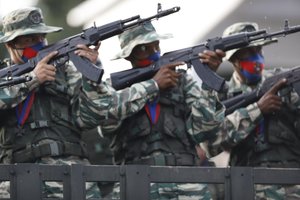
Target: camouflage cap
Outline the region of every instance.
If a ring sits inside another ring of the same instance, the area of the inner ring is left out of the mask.
[[[173,34],[166,34],[162,35],[158,34],[157,33],[154,27],[151,22],[146,22],[139,26],[125,31],[119,35],[119,39],[120,43],[121,51],[112,58],[112,60],[128,57],[131,53],[134,47],[140,44],[145,44],[153,42],[158,40],[171,38]]]
[[[19,36],[40,33],[48,33],[60,31],[63,29],[60,27],[48,26],[44,23],[41,9],[33,7],[29,7],[31,8],[24,8],[16,10],[15,10],[4,16],[2,21],[3,25],[3,29],[2,31],[4,35],[0,37],[0,43],[3,43],[8,42],[14,39]]]
[[[223,36],[227,36],[244,32],[248,32],[257,31],[259,30],[258,24],[253,22],[241,22],[233,24],[225,29],[223,33]],[[278,41],[274,38],[271,39],[261,40],[253,42],[246,47],[258,46],[262,46],[267,45]],[[237,48],[237,49],[230,50],[226,52],[226,59],[228,60],[241,48]]]

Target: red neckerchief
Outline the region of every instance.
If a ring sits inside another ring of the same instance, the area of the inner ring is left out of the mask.
[[[16,113],[18,124],[19,126],[23,126],[23,125],[27,119],[29,115],[30,111],[31,108],[35,97],[35,93],[32,91],[31,91],[25,100],[24,103],[25,104],[21,103],[16,107]]]
[[[156,124],[158,120],[160,113],[160,104],[156,101],[152,101],[154,102],[147,102],[146,106],[145,104],[145,109],[148,116],[152,124]]]

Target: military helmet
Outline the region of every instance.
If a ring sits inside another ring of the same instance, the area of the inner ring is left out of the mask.
[[[8,42],[14,39],[19,36],[24,35],[43,33],[49,33],[61,31],[63,29],[60,27],[48,26],[44,23],[41,9],[33,7],[28,7],[30,8],[24,8],[15,10],[4,16],[2,21],[3,25],[3,31],[2,29],[3,35],[1,36],[0,34],[0,43],[3,43]]]
[[[232,35],[245,32],[249,32],[258,31],[259,29],[258,24],[253,22],[239,22],[234,24],[233,24],[225,29],[223,33],[223,37],[226,36]],[[258,46],[262,46],[267,45],[278,41],[274,38],[271,39],[261,40],[255,41],[248,45],[247,47]],[[229,60],[237,51],[241,49],[242,48],[236,48],[238,49],[233,49],[226,52],[226,59]]]
[[[141,24],[141,25],[131,29],[125,31],[118,36],[119,38],[121,50],[120,52],[116,54],[112,60],[123,58],[127,58],[131,53],[134,47],[140,44],[145,44],[164,39],[168,39],[172,37],[172,34],[167,34],[161,35],[157,33],[154,27],[151,22],[146,22]]]

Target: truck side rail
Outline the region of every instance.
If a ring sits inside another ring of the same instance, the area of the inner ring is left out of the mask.
[[[124,165],[120,166],[106,165],[95,165],[87,166],[78,164],[72,165],[51,165],[37,164],[22,163],[10,165],[0,165],[0,181],[6,181],[10,183],[10,199],[16,200],[41,199],[42,181],[57,181],[63,183],[63,199],[81,200],[85,199],[85,183],[90,182],[120,182],[120,199],[123,200],[127,199],[132,200],[149,199],[150,187],[150,183],[197,183],[220,184],[224,185],[226,200],[254,200],[254,184],[267,184],[271,185],[284,184],[300,185],[300,169],[296,168],[271,168],[231,167],[226,168],[206,167],[181,167],[159,166],[135,165]]]

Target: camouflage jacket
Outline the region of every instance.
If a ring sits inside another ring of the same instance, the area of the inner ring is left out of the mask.
[[[221,144],[227,151],[238,144],[242,141],[255,129],[259,122],[263,119],[263,115],[257,105],[257,103],[253,103],[244,108],[237,109],[236,111],[229,115],[227,115],[219,130],[214,138],[201,144],[202,148],[204,148],[208,155],[209,156],[214,156],[222,151]],[[234,94],[250,92],[254,89],[244,84],[239,81],[238,76],[236,72],[234,72],[229,82],[227,82],[228,86],[228,97],[232,97]],[[257,87],[259,87],[267,77],[269,77],[283,70],[284,69],[279,68],[274,69],[276,70],[265,70],[263,74],[262,80]],[[298,95],[293,91],[291,95],[291,100],[292,104],[299,108],[299,99]]]
[[[88,80],[78,72],[72,63],[69,63],[65,68],[68,86],[67,87],[67,94],[69,95],[73,113],[72,114],[76,126],[82,129],[91,129],[103,124],[105,125],[114,124],[138,110],[142,107],[147,100],[155,97],[158,92],[158,88],[156,84],[153,80],[145,81],[141,83],[133,85],[132,87],[120,92],[116,92],[114,89],[104,82],[97,84]],[[34,78],[30,82],[24,83],[0,89],[0,109],[3,110],[13,108],[26,99],[30,91],[37,89],[39,85],[36,75],[31,71],[28,75]]]
[[[207,152],[207,157],[215,156],[223,150],[221,147],[222,144],[226,144],[226,146],[233,146],[235,145],[247,137],[250,132],[255,128],[257,123],[263,118],[262,114],[256,103],[253,103],[244,108],[240,108],[231,114],[226,116],[217,133],[209,140],[201,143],[201,147]],[[228,96],[233,96],[230,94],[237,93],[241,93],[253,91],[250,87],[246,85],[241,83],[238,79],[237,73],[234,72],[230,80],[227,82],[228,86]]]
[[[214,134],[220,125],[224,117],[224,108],[219,101],[217,96],[217,92],[206,88],[205,87],[201,88],[199,86],[190,74],[184,73],[185,84],[183,87],[183,91],[185,98],[185,102],[188,107],[187,113],[186,119],[187,117],[186,124],[186,129],[188,133],[193,139],[196,143],[200,143],[197,141],[205,139],[207,135]],[[132,113],[136,112],[136,107],[131,107]],[[109,133],[104,130],[105,135]],[[102,128],[106,128],[102,126]],[[159,93],[158,96],[159,99]]]
[[[64,71],[67,85],[63,92],[68,96],[71,121],[72,127],[69,128],[79,131],[88,130],[103,125],[108,129],[117,125],[123,119],[136,111],[141,109],[147,100],[156,97],[158,92],[158,88],[154,80],[149,80],[132,86],[132,87],[122,91],[117,92],[104,82],[97,84],[88,80],[81,75],[71,63],[64,66]],[[2,115],[1,117],[6,117],[2,114],[8,110],[15,109],[15,107],[25,100],[30,92],[37,90],[41,86],[38,82],[37,78],[32,71],[28,75],[34,78],[31,81],[13,86],[1,88],[0,91],[0,108]],[[1,133],[6,130],[5,128],[5,124],[1,123]],[[56,162],[60,163],[59,159],[64,159],[59,157]],[[58,98],[61,94],[57,94]],[[44,141],[48,143],[52,141]],[[49,162],[45,160],[44,162]]]

